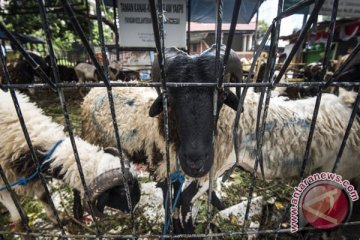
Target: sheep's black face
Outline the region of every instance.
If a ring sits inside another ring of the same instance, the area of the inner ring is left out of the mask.
[[[213,146],[212,142],[213,138],[214,123],[213,108],[213,99],[214,87],[187,87],[175,88],[169,88],[170,96],[170,107],[175,115],[175,122],[179,140],[178,153],[179,162],[184,172],[191,177],[201,177],[209,172],[214,160]],[[170,82],[194,82],[198,83],[211,82],[217,82],[214,73],[214,68],[212,68],[213,61],[213,57],[202,56],[194,58],[187,56],[178,56],[173,60],[172,64],[168,66],[167,73],[167,80]]]
[[[214,129],[214,108],[213,99],[215,87],[195,86],[193,87],[169,87],[169,110],[170,117],[174,122],[168,123],[174,125],[177,132],[177,136],[178,142],[176,142],[177,154],[182,169],[188,176],[195,177],[202,177],[210,171],[214,161],[213,137]],[[212,48],[198,56],[191,56],[175,48],[170,48],[165,50],[166,60],[166,64],[165,69],[167,82],[180,83],[217,83],[215,71],[216,67],[215,62],[215,47]],[[235,109],[238,103],[237,97],[229,91],[222,91],[218,104],[218,113],[223,103],[225,103]],[[242,74],[240,61],[234,52],[235,57],[231,61],[230,73],[234,73],[238,79],[242,79]],[[150,117],[159,114],[162,110],[161,96],[156,99],[149,112]],[[159,68],[155,60],[152,73],[155,80],[160,78]],[[221,57],[225,49],[223,47]],[[233,61],[236,57],[237,61]],[[176,134],[172,132],[169,134]]]
[[[126,213],[130,211],[129,204],[128,206],[127,200],[125,186],[123,183],[122,185],[116,186],[106,191],[99,196],[96,201],[96,206],[97,210],[103,213],[105,206],[120,210],[121,211]],[[132,178],[132,179],[128,181],[129,188],[132,207],[134,208],[139,201],[140,199],[141,194],[139,184],[136,178]]]
[[[212,113],[213,109],[212,97],[213,89],[209,88],[184,88],[170,89],[171,98],[171,108],[175,115],[176,127],[179,141],[178,152],[178,156],[181,167],[186,174],[192,177],[200,177],[208,173],[213,163],[213,147],[212,143],[213,129],[213,117]]]

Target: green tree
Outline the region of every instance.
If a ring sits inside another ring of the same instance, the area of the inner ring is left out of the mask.
[[[31,35],[45,39],[45,34],[42,27],[40,14],[37,0],[18,0],[14,1],[6,1],[4,7],[3,5],[1,20],[10,31]],[[48,21],[51,31],[54,48],[57,53],[61,51],[71,49],[74,42],[81,43],[80,39],[71,24],[68,16],[63,8],[61,1],[46,0],[46,8]],[[88,39],[94,40],[94,44],[99,45],[97,38],[92,37],[97,30],[96,16],[88,15],[86,2],[82,0],[71,0],[70,2],[72,5],[75,13],[80,24]],[[111,32],[115,29],[114,25],[109,27],[104,27],[104,31],[106,40],[110,40]],[[94,9],[96,6],[89,4],[90,12],[95,12]],[[107,20],[105,15],[104,20],[105,24],[111,24],[111,22]],[[43,46],[39,45],[35,47],[41,51]],[[106,11],[109,15],[113,13]]]
[[[269,27],[269,25],[266,21],[262,20],[259,20],[258,22],[257,33],[256,42],[259,43],[260,43],[262,39],[267,31]]]

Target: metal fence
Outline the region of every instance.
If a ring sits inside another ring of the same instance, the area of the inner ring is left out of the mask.
[[[206,230],[202,233],[196,234],[181,234],[177,235],[169,233],[162,235],[149,233],[144,235],[138,234],[127,181],[125,185],[127,200],[131,210],[132,234],[126,235],[103,232],[98,224],[92,208],[90,208],[90,214],[93,218],[95,231],[80,235],[73,235],[67,234],[58,214],[56,216],[59,230],[59,234],[54,234],[39,230],[31,229],[24,210],[17,196],[10,186],[0,166],[0,174],[20,214],[26,231],[20,232],[0,231],[0,238],[6,239],[10,236],[15,236],[73,239],[111,238],[128,239],[172,238],[177,239],[193,238],[220,239],[232,238],[239,239],[255,236],[259,238],[278,239],[285,238],[310,239],[314,237],[313,233],[321,233],[318,228],[306,227],[299,229],[302,235],[290,235],[291,229],[280,227],[282,221],[277,224],[279,228],[252,230],[247,228],[250,206],[257,181],[257,169],[262,166],[262,146],[271,93],[275,87],[295,87],[312,86],[317,88],[316,103],[314,108],[301,170],[299,182],[304,179],[305,169],[309,161],[310,151],[322,95],[322,90],[330,86],[360,86],[359,82],[336,82],[337,78],[341,72],[349,67],[358,54],[360,45],[356,46],[347,60],[332,77],[324,80],[325,72],[329,63],[330,49],[333,38],[339,1],[334,0],[329,32],[329,37],[326,43],[325,56],[322,62],[322,79],[325,81],[315,82],[279,83],[295,54],[301,47],[310,28],[316,21],[319,11],[325,0],[304,0],[283,11],[283,0],[278,1],[278,14],[267,31],[260,45],[255,49],[253,61],[248,75],[243,83],[223,83],[224,69],[228,60],[231,46],[239,11],[241,0],[235,0],[234,10],[223,62],[220,61],[221,30],[222,24],[222,0],[217,0],[216,57],[216,69],[217,83],[183,83],[179,84],[166,81],[165,70],[165,60],[164,29],[163,8],[157,9],[155,0],[149,0],[159,64],[161,71],[161,82],[154,83],[110,82],[108,76],[108,62],[106,56],[100,5],[100,0],[96,0],[96,10],[103,61],[103,68],[99,63],[86,37],[68,0],[62,0],[63,7],[71,21],[73,27],[79,35],[84,46],[91,60],[99,73],[101,82],[95,83],[62,83],[59,77],[51,37],[51,30],[47,21],[47,15],[43,1],[39,0],[38,4],[41,16],[41,23],[45,32],[48,50],[54,75],[53,79],[49,78],[34,60],[23,48],[8,30],[2,22],[0,28],[28,61],[45,83],[27,84],[12,84],[8,72],[4,56],[0,51],[2,65],[5,75],[5,82],[0,85],[1,90],[10,91],[26,141],[29,147],[32,159],[39,169],[39,162],[31,140],[14,90],[32,88],[38,89],[49,88],[58,94],[65,121],[66,129],[70,138],[75,158],[81,178],[81,182],[85,190],[85,197],[89,204],[88,188],[85,181],[74,136],[72,124],[69,117],[63,89],[79,87],[105,87],[107,92],[117,146],[121,159],[121,170],[124,176],[125,166],[116,115],[112,89],[116,87],[137,87],[142,86],[159,88],[163,101],[166,149],[167,175],[167,184],[168,192],[173,192],[170,177],[168,114],[167,104],[168,100],[167,87],[215,87],[214,97],[217,98],[218,90],[227,87],[235,87],[241,92],[233,132],[234,139],[239,138],[238,124],[247,92],[250,87],[261,87],[260,99],[258,109],[258,116],[256,120],[256,161],[254,167],[254,172],[251,183],[248,187],[247,204],[244,223],[237,232],[229,232],[215,233],[211,231],[211,225],[213,213],[210,204],[212,196],[213,182],[213,176],[210,174]],[[282,66],[278,75],[274,76],[274,71],[281,21],[306,6],[313,6],[308,19],[302,29],[298,39]],[[260,83],[253,83],[251,78],[258,58],[266,43],[270,39],[271,44],[265,74],[265,81]],[[360,96],[359,91],[355,103],[341,146],[340,144],[333,172],[341,159],[351,128],[358,111]],[[353,221],[339,225],[337,230],[351,226],[360,226],[360,222]],[[49,194],[48,186],[42,174],[38,174],[46,193]],[[283,219],[288,218],[290,207],[290,203],[286,209]],[[168,206],[168,216],[172,216],[174,210]],[[52,211],[57,212],[54,203],[51,203]],[[162,1],[158,0],[158,6],[162,6]],[[234,151],[239,152],[237,143]],[[217,109],[217,100],[213,108]],[[169,195],[170,207],[172,199]]]

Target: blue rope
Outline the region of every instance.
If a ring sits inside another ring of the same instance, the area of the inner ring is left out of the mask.
[[[33,174],[26,178],[24,177],[20,178],[15,182],[8,185],[11,187],[11,188],[17,185],[21,185],[21,186],[25,185],[36,177],[41,171],[43,166],[50,160],[51,156],[59,145],[64,141],[62,140],[58,140],[60,141],[56,142],[44,157],[41,164]],[[7,189],[5,185],[4,187],[0,187],[0,191]]]
[[[171,179],[171,183],[174,183],[178,181],[180,184],[179,190],[177,191],[176,196],[173,203],[172,210],[174,210],[175,209],[180,197],[181,189],[183,184],[185,180],[184,176],[183,176],[179,170],[178,161],[176,165],[176,170],[175,172],[171,174],[170,179]],[[166,219],[166,214],[165,215],[165,222],[163,230],[163,235],[167,234],[168,233],[171,221],[171,217],[168,219]],[[168,193],[167,193],[165,201],[165,212],[166,212],[168,203]]]

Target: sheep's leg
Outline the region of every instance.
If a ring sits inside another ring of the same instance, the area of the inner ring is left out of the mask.
[[[73,210],[73,214],[76,220],[82,221],[82,216],[83,218],[84,211],[83,207],[81,203],[81,198],[80,193],[79,191],[74,189],[73,192],[74,197]]]
[[[9,192],[5,190],[1,192],[0,197],[0,201],[5,207],[9,212],[11,222],[15,225],[14,230],[15,231],[24,231],[23,224],[28,224],[26,223],[22,223],[21,217],[11,196]]]
[[[181,197],[181,215],[182,223],[185,235],[186,234],[194,234],[194,226],[192,220],[192,203],[191,203],[193,198],[196,194],[197,193],[199,188],[197,182],[193,182],[182,192]]]
[[[215,191],[212,191],[211,200],[211,204],[220,211],[225,209],[226,207],[225,205],[217,195]]]
[[[49,196],[44,192],[46,191],[36,191],[35,195],[36,195],[39,200],[42,204],[49,219],[50,219],[53,224],[57,225],[58,223],[56,216],[56,215],[53,210],[50,206],[51,202],[51,196]],[[61,222],[65,222],[66,219],[64,215],[60,213],[59,217]]]
[[[173,231],[176,235],[177,234],[183,233],[179,216],[180,200],[177,203],[173,212],[172,223],[173,221]],[[166,179],[163,181],[158,183],[156,187],[160,187],[163,193],[163,206],[165,210],[165,219],[169,219],[170,217],[169,209],[166,205],[166,200],[168,197],[168,190],[167,181]],[[180,189],[181,191],[179,182],[176,182],[172,184],[174,191],[175,196],[172,196],[172,204],[174,201],[177,193]]]
[[[180,220],[180,197],[177,203],[176,202],[175,208],[173,212],[172,223],[173,221],[173,230],[174,234],[181,234],[183,231]],[[174,192],[174,196],[172,200],[173,205],[175,200],[175,199],[178,193],[178,191],[181,191],[181,187],[179,182],[178,181],[173,184]],[[180,194],[182,194],[181,192]]]

